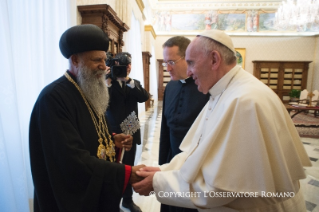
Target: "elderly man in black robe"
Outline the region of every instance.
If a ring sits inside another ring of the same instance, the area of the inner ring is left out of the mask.
[[[109,42],[107,35],[98,27],[94,25],[81,25],[72,27],[64,32],[60,40],[60,49],[63,56],[69,60],[69,68],[64,75],[44,88],[38,97],[31,115],[29,141],[31,168],[34,185],[34,211],[99,211],[119,211],[119,202],[128,183],[133,183],[140,179],[134,174],[138,168],[116,163],[115,149],[124,147],[127,151],[131,149],[133,136],[121,134],[112,135],[104,115],[108,105],[108,92],[104,81],[106,72],[105,60]]]

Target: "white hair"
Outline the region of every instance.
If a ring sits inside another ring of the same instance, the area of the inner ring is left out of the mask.
[[[77,78],[78,83],[88,101],[94,108],[98,114],[99,115],[101,115],[105,113],[108,106],[109,100],[109,96],[108,89],[105,82],[105,74],[106,76],[105,70],[93,70],[84,65],[83,61],[81,59],[80,63],[79,72]],[[99,75],[102,74],[102,76],[98,78],[97,75]]]

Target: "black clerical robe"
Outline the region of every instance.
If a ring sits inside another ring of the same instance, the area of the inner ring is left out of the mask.
[[[113,163],[103,160],[97,158],[98,136],[90,114],[84,101],[76,87],[64,76],[58,79],[44,88],[38,98],[31,115],[30,126],[29,141],[31,168],[34,185],[34,211],[99,211],[119,211],[119,205],[123,190],[125,175],[125,168],[123,164]],[[74,77],[69,73],[70,76],[76,81]]]
[[[126,85],[125,81],[121,87],[118,80],[112,80],[112,86],[109,87],[109,95],[110,97],[109,106],[106,113],[113,133],[123,133],[120,126],[123,121],[134,111],[137,117],[138,115],[138,103],[142,103],[148,100],[149,96],[148,92],[143,88],[141,84],[138,80],[134,79],[134,89]],[[136,145],[141,145],[141,134],[139,128],[133,135],[133,142],[131,150],[129,152],[125,152],[122,162],[127,165],[134,165],[135,159],[136,149]],[[123,200],[128,203],[132,201],[133,191],[131,185],[127,185],[127,187],[123,195]]]
[[[163,104],[162,118],[160,140],[159,161],[159,165],[167,163],[177,154],[181,152],[179,147],[184,137],[198,115],[209,99],[209,94],[204,95],[204,94],[198,91],[197,86],[192,78],[187,78],[183,84],[180,80],[176,81],[170,81],[165,88]]]
[[[117,80],[112,80],[112,86],[108,87],[110,99],[108,108],[106,114],[110,124],[112,131],[116,133],[122,133],[120,125],[130,114],[134,111],[138,117],[138,103],[143,103],[149,99],[149,95],[147,91],[143,88],[141,84],[138,80],[134,79],[134,88],[131,88],[124,83],[124,86],[121,86]],[[133,134],[133,144],[141,144],[141,139],[140,130],[136,130],[138,131]]]

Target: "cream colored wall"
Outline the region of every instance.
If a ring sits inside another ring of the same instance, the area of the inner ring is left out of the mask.
[[[155,42],[155,49],[156,59],[163,59],[163,51],[162,44],[166,42],[168,39],[172,37],[173,36],[157,36]],[[190,40],[194,39],[195,36],[184,36],[186,37],[190,39]],[[183,36],[182,34],[181,36]]]
[[[155,49],[155,39],[150,31],[144,31],[144,42],[143,51],[146,51],[151,52],[152,47],[153,45]]]
[[[308,75],[308,90],[310,90],[312,75],[312,68],[315,67],[315,78],[314,89],[319,89],[319,45],[319,37],[261,37],[257,36],[253,37],[243,36],[231,36],[234,44],[235,48],[246,48],[246,53],[245,68],[249,73],[253,73],[253,60],[282,60],[293,61],[297,60],[302,61],[314,61],[310,65]],[[172,36],[157,36],[156,41],[156,55],[157,59],[163,59],[162,50],[162,44]],[[194,36],[185,36],[193,40]]]
[[[134,1],[130,0],[128,0],[128,11],[134,14],[135,18],[139,21],[140,25],[141,39],[143,40],[139,41],[141,44],[141,49],[143,50],[144,43],[143,45],[144,37],[144,22],[143,17],[141,11],[138,6],[135,0]],[[125,46],[122,48],[125,49]],[[126,42],[125,39],[124,42]]]
[[[159,77],[157,66],[157,62],[155,52],[155,48],[156,44],[155,39],[153,35],[150,31],[145,31],[144,34],[144,47],[143,51],[149,52],[152,56],[150,59],[150,70],[149,77],[150,81],[149,85],[150,87],[149,91],[153,96],[153,98],[156,102],[158,98],[158,75]],[[153,51],[152,49],[154,49],[154,53]]]
[[[315,39],[316,41],[315,45],[314,62],[314,68],[310,73],[309,72],[311,79],[313,75],[313,90],[315,90],[315,89],[319,91],[319,37],[318,35]],[[311,80],[310,82],[307,84],[311,84]],[[311,72],[314,71],[314,73]]]

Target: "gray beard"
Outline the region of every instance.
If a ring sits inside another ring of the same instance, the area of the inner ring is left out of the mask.
[[[83,92],[85,96],[98,114],[98,115],[102,115],[105,113],[108,106],[109,100],[109,96],[108,89],[105,82],[105,76],[106,74],[104,70],[92,70],[82,64],[80,64],[79,71],[77,78],[78,83]],[[99,74],[103,74],[102,75],[99,79],[95,76]]]

